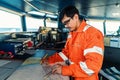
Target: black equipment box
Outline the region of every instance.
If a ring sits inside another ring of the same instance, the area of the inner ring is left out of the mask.
[[[3,41],[5,42],[1,42],[0,45],[0,50],[7,52],[11,52],[15,55],[22,55],[26,52],[23,51],[27,49],[26,43],[31,40],[29,39],[31,38],[17,38],[15,39],[8,39]]]
[[[23,45],[20,43],[8,43],[2,42],[4,43],[0,43],[0,50],[3,51],[8,52],[12,52],[13,55],[16,55],[23,54],[21,53],[23,49]]]

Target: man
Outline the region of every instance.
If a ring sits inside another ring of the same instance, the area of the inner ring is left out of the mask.
[[[87,24],[84,19],[80,17],[79,12],[74,6],[68,6],[61,11],[60,16],[60,20],[65,26],[67,28],[71,31],[70,32],[67,39],[64,49],[62,51],[62,55],[66,56],[70,62],[70,63],[68,66],[65,62],[63,58],[63,57],[60,56],[59,53],[55,53],[54,55],[50,56],[48,60],[49,60],[49,64],[53,64],[54,66],[55,67],[56,65],[56,68],[53,69],[53,73],[55,73],[67,76],[71,76],[75,79],[73,80],[98,80],[98,74],[101,68],[103,61],[104,44],[103,40],[103,36],[101,32],[95,28]]]

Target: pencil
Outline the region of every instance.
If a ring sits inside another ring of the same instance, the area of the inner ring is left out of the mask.
[[[40,65],[41,64],[43,63],[42,59],[43,60],[48,56],[47,52],[40,61]]]

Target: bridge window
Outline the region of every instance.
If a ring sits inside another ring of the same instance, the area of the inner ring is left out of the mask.
[[[18,32],[22,31],[21,20],[20,16],[15,14],[9,13],[5,11],[0,10],[0,30],[1,34],[3,32]]]
[[[43,19],[39,19],[30,17],[26,17],[26,21],[27,31],[38,31],[38,30],[40,26],[44,26],[44,24]]]
[[[87,23],[98,29],[104,34],[103,24],[103,20],[90,20],[88,21],[87,22]]]
[[[120,33],[119,26],[120,28],[120,21],[106,21],[106,35],[117,35],[118,34],[117,31]]]

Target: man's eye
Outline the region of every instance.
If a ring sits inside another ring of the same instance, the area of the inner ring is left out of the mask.
[[[70,19],[66,20],[63,24],[65,25],[69,23],[70,21]]]

